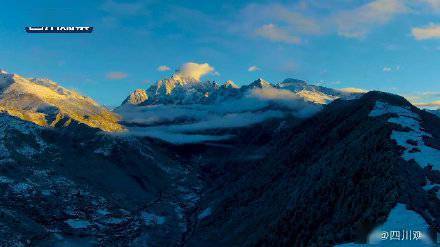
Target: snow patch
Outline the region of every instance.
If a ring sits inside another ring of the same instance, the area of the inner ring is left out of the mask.
[[[204,210],[197,216],[198,220],[201,220],[211,215],[212,213],[212,209],[209,207]]]
[[[52,191],[50,190],[42,190],[41,192],[43,196],[48,196],[52,195]]]
[[[142,211],[141,216],[143,220],[146,225],[161,225],[165,223],[166,221],[166,217],[162,216],[147,212],[143,212]]]
[[[406,108],[392,105],[379,101],[377,101],[374,109],[370,112],[369,116],[375,117],[387,114],[395,114],[399,116],[395,117],[388,118],[388,122],[396,124],[409,129],[409,132],[392,130],[391,139],[395,140],[398,145],[404,147],[405,149],[402,156],[407,161],[414,159],[422,168],[432,164],[433,169],[440,170],[440,150],[435,149],[425,145],[423,137],[431,137],[432,135],[423,130],[420,124],[420,116]]]
[[[423,185],[423,189],[426,191],[429,191],[434,188],[439,187],[439,189],[437,189],[436,194],[437,197],[440,201],[440,184],[430,183],[432,182],[428,180],[428,182],[424,187]]]
[[[99,209],[95,212],[98,214],[103,216],[108,215],[111,213],[106,209]]]
[[[4,176],[0,176],[0,184],[4,184],[13,183],[13,180],[9,178]]]
[[[184,195],[180,196],[182,200],[183,200],[188,203],[194,203],[194,204],[198,202],[200,198],[199,197],[196,193],[190,192],[191,193],[182,194]]]
[[[12,190],[14,193],[21,194],[27,194],[32,190],[32,186],[26,183],[22,182],[21,182],[12,186]]]
[[[396,114],[400,116],[406,116],[416,118],[418,119],[419,117],[417,114],[412,112],[409,108],[410,107],[403,107],[391,105],[385,102],[380,101],[376,101],[375,107],[373,109],[368,116],[372,117],[376,117],[381,116],[387,114]]]
[[[65,223],[69,225],[71,228],[76,229],[82,229],[87,228],[92,225],[91,224],[90,222],[86,220],[76,219],[67,219],[69,220],[65,220]]]
[[[104,156],[110,156],[112,149],[111,147],[101,147],[97,148],[94,152],[96,154],[100,154]]]
[[[19,146],[16,150],[19,154],[29,157],[34,155],[38,153],[38,150],[37,150],[30,146],[26,145],[20,147]]]

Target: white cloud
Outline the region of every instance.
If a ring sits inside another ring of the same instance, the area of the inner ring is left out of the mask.
[[[190,134],[175,132],[171,131],[166,128],[160,127],[134,127],[130,128],[128,132],[119,133],[119,135],[129,135],[142,136],[146,136],[159,139],[167,142],[179,145],[193,143],[201,143],[211,141],[218,141],[228,139],[232,137],[229,135],[212,135],[194,134]]]
[[[248,69],[249,72],[254,72],[258,70],[260,70],[260,68],[254,65],[252,67],[251,65]]]
[[[288,90],[273,88],[255,88],[249,93],[248,98],[253,98],[259,100],[257,101],[265,102],[288,108],[295,112],[294,114],[299,117],[307,117],[315,113],[321,109],[319,105],[311,104],[310,102],[306,102],[303,98]]]
[[[256,35],[267,39],[276,42],[280,42],[290,44],[297,44],[301,43],[301,39],[298,37],[290,34],[285,30],[280,28],[273,24],[267,24],[262,26],[255,31]]]
[[[375,0],[354,9],[341,11],[337,13],[332,17],[334,22],[336,23],[337,29],[339,34],[345,37],[352,38],[364,38],[372,29],[385,24],[392,20],[397,15],[408,12],[409,10],[404,1],[400,0]]]
[[[264,121],[271,118],[280,118],[285,115],[280,111],[274,111],[271,110],[267,111],[254,113],[252,112],[234,113],[230,113],[223,115],[217,115],[196,123],[173,125],[168,127],[170,131],[177,132],[188,132],[205,130],[212,129],[217,129],[234,128],[247,126]]]
[[[416,106],[424,108],[439,108],[440,110],[440,100],[436,101],[429,102],[425,102],[421,103],[423,102],[414,103]]]
[[[393,69],[389,67],[385,67],[381,70],[383,70],[383,72],[391,72],[392,70]]]
[[[276,4],[272,3],[266,4],[255,4],[253,3],[246,6],[243,10],[239,12],[239,17],[236,23],[233,23],[234,27],[238,27],[242,32],[242,29],[252,29],[252,33],[257,28],[268,23],[274,23],[274,25],[281,26],[290,33],[307,34],[318,34],[323,31],[320,22],[311,15],[306,15],[309,13],[304,13],[303,8],[297,4]]]
[[[407,95],[404,95],[405,98],[413,104],[419,107],[428,108],[439,108],[440,106],[440,92],[431,91],[433,92],[428,91],[428,92],[415,93]]]
[[[339,89],[340,91],[348,93],[364,93],[368,92],[368,90],[362,89],[361,88],[347,87],[348,88],[343,88]]]
[[[200,82],[200,78],[205,75],[211,73],[215,73],[215,69],[212,67],[207,63],[200,64],[191,62],[190,62],[183,64],[179,69],[174,76],[178,79],[179,78],[189,78]]]
[[[409,13],[416,9],[420,9],[420,3],[413,3],[412,0],[372,0],[358,4],[362,1],[337,1],[337,3],[311,2],[300,1],[299,3],[279,4],[249,4],[240,12],[236,21],[232,23],[231,30],[239,33],[266,38],[274,42],[280,42],[292,44],[297,44],[302,42],[304,36],[313,35],[322,35],[335,33],[348,38],[364,38],[372,31],[377,28],[387,24],[401,14]],[[436,0],[418,0],[421,1],[438,1]]]
[[[440,39],[440,24],[438,24],[430,23],[429,25],[424,27],[420,27],[412,28],[411,32],[413,36],[416,40],[438,39]]]
[[[395,72],[400,70],[400,66],[398,65],[393,67],[391,66],[386,66],[382,68],[382,71],[386,73],[393,72],[393,71]]]
[[[123,79],[129,76],[128,75],[127,73],[115,71],[116,72],[110,72],[106,74],[106,78],[110,80],[118,80]]]
[[[440,1],[438,0],[418,0],[419,2],[427,4],[431,9],[432,7],[432,10],[436,11],[440,10]]]
[[[165,65],[162,65],[158,67],[157,70],[163,72],[163,71],[167,71],[171,70],[171,68]]]

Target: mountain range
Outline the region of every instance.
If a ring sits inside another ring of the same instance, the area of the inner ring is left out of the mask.
[[[223,84],[175,76],[160,81],[148,88],[135,90],[112,112],[90,99],[46,79],[31,79],[1,71],[0,79],[0,246],[361,246],[366,243],[386,246],[397,242],[381,240],[382,232],[409,230],[420,232],[419,240],[402,240],[399,244],[431,245],[437,241],[440,227],[440,117],[416,107],[401,96],[377,91],[366,92],[334,89],[313,85],[301,80],[289,79],[273,84],[261,79],[240,87],[229,81]]]
[[[286,90],[307,101],[319,104],[327,103],[338,98],[349,98],[360,93],[358,92],[349,92],[342,90],[333,89],[325,87],[308,84],[304,81],[296,79],[289,78],[275,85],[261,78],[258,79],[247,85],[241,87],[237,86],[233,81],[228,81],[223,84],[219,84],[209,81],[199,81],[189,78],[173,77],[162,80],[151,86],[146,90],[138,89],[133,92],[123,101],[122,105],[130,104],[135,105],[179,104],[210,104],[232,99],[242,97],[255,89],[263,89]]]

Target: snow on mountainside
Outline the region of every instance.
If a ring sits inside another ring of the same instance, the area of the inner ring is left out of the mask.
[[[260,158],[251,162],[243,161],[250,150],[238,148],[228,149],[228,155],[221,154],[213,158],[210,152],[200,162],[214,179],[212,188],[202,195],[199,213],[202,217],[188,245],[204,245],[214,242],[218,246],[334,246],[338,244],[349,243],[341,246],[366,246],[365,243],[376,243],[380,246],[422,246],[426,243],[438,241],[439,204],[440,174],[437,168],[440,149],[440,119],[413,106],[400,96],[378,92],[370,92],[355,100],[337,100],[325,106],[321,111],[297,124],[290,125],[271,138],[269,143],[259,150],[262,154]],[[377,239],[377,231],[399,231],[399,240],[388,239],[383,240]],[[403,231],[420,231],[419,240],[404,239]],[[261,130],[257,130],[248,135],[252,137]],[[217,233],[229,231],[227,235]],[[209,208],[209,214],[204,213]]]
[[[23,155],[27,157],[31,157],[36,154],[40,153],[45,150],[46,146],[45,142],[41,138],[38,133],[40,127],[28,122],[6,114],[0,112],[0,165],[6,162],[10,162],[14,152],[19,155]],[[23,138],[23,135],[33,136],[33,138]]]
[[[433,169],[440,171],[440,151],[426,145],[423,139],[426,137],[432,137],[432,135],[424,130],[421,125],[421,119],[419,115],[411,110],[407,107],[394,106],[377,100],[375,107],[371,112],[369,116],[376,117],[388,114],[394,114],[398,117],[389,118],[388,122],[396,124],[409,130],[410,131],[400,131],[394,130],[391,135],[391,139],[395,140],[398,145],[406,148],[403,154],[403,158],[408,161],[412,159],[416,161],[422,167],[432,166]]]
[[[10,74],[3,70],[0,72],[0,111],[8,113],[10,115],[18,117],[24,120],[32,122],[41,126],[50,126],[54,127],[63,126],[67,126],[74,122],[78,123],[82,123],[94,128],[98,128],[105,131],[120,131],[124,128],[116,122],[120,119],[117,115],[96,103],[94,100],[62,87],[56,83],[47,79],[30,78],[25,78],[16,74]]]

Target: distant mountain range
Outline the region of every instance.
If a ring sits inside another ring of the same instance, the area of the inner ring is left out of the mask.
[[[221,85],[179,77],[162,80],[146,90],[137,89],[113,113],[92,100],[46,79],[30,79],[2,71],[0,77],[0,246],[361,246],[366,243],[386,246],[394,241],[381,240],[382,232],[411,230],[420,233],[420,240],[400,240],[398,244],[432,244],[437,241],[440,225],[440,117],[416,107],[398,95],[374,91],[339,90],[309,84],[301,80],[289,79],[273,84],[261,79],[240,87],[230,81]]]
[[[308,84],[304,81],[290,78],[286,79],[282,82],[275,84],[270,83],[265,80],[260,78],[247,85],[239,87],[230,80],[221,85],[214,82],[206,81],[197,81],[193,79],[184,79],[172,76],[171,78],[158,81],[155,85],[150,86],[147,90],[139,89],[136,90],[126,98],[122,104],[141,105],[174,104],[207,104],[218,103],[230,99],[242,97],[255,89],[263,89],[286,90],[292,92],[297,96],[307,101],[319,104],[327,103],[338,98],[351,98],[361,93],[359,92],[351,92]]]

